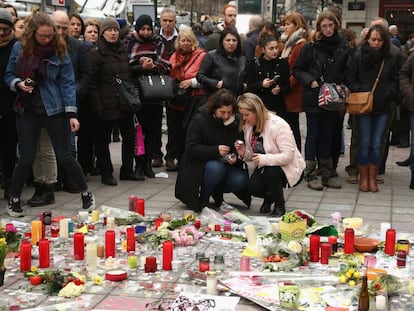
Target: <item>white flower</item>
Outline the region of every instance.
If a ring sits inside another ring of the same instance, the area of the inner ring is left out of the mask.
[[[288,249],[296,253],[301,253],[302,251],[302,246],[298,241],[292,240],[290,242],[289,240],[288,246],[287,244]]]
[[[63,297],[72,298],[80,296],[85,290],[85,289],[84,285],[76,285],[72,282],[70,282],[63,288],[59,291],[58,296]]]

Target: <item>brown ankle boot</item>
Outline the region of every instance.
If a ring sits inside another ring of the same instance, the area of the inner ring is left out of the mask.
[[[378,192],[379,188],[378,190],[377,180],[378,168],[376,165],[370,164],[369,165],[369,191],[374,192]]]
[[[360,174],[359,181],[359,190],[363,192],[367,192],[369,191],[368,178],[369,170],[368,165],[364,165],[362,166],[358,166],[359,176]]]

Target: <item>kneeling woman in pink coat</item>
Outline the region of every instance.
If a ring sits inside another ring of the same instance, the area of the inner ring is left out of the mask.
[[[250,174],[249,187],[251,195],[264,198],[263,204],[260,209],[260,213],[269,213],[272,205],[275,205],[269,216],[281,217],[285,212],[285,203],[283,191],[283,187],[296,185],[301,179],[303,171],[305,167],[305,162],[296,145],[292,131],[288,123],[273,113],[267,110],[262,101],[257,95],[250,93],[246,93],[238,97],[237,103],[242,119],[240,125],[244,135],[244,141],[236,141],[235,145],[239,158],[246,162]]]

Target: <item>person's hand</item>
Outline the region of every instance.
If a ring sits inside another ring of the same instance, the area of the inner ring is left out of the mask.
[[[234,144],[235,150],[236,148],[237,153],[240,158],[244,158],[245,150],[245,145],[243,141],[241,140],[236,140]]]
[[[192,80],[190,79],[186,79],[188,80],[184,80],[179,83],[179,88],[180,88],[186,89],[192,87]]]
[[[252,161],[257,168],[260,164],[260,154],[253,154],[252,159]]]
[[[265,88],[269,88],[274,84],[274,80],[269,78],[265,78],[262,83],[262,87]]]
[[[21,81],[16,84],[16,85],[19,89],[23,91],[23,92],[32,93],[34,89],[34,86],[28,85],[26,85],[25,81]]]
[[[271,93],[274,95],[278,95],[280,92],[280,87],[281,86],[277,85],[271,90]]]
[[[310,86],[311,88],[315,88],[319,87],[319,83],[315,80],[313,80]]]
[[[230,149],[230,147],[225,145],[219,145],[218,147],[220,156],[224,156],[229,153]]]
[[[72,132],[75,132],[79,130],[80,126],[80,124],[78,120],[76,119],[78,118],[70,118],[70,128]]]
[[[216,87],[217,89],[221,89],[223,86],[223,80],[221,80],[217,83]]]
[[[152,70],[154,67],[155,66],[152,59],[147,57],[142,57],[141,59],[140,58],[140,63],[141,63],[144,70]],[[141,60],[142,58],[143,58],[142,62]]]

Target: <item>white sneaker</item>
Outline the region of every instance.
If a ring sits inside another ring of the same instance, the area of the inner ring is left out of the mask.
[[[220,207],[220,210],[226,211],[233,210],[234,208],[234,207],[224,201],[223,201]]]
[[[89,191],[81,194],[82,208],[84,210],[90,211],[94,209],[95,207],[95,198],[93,194]]]

